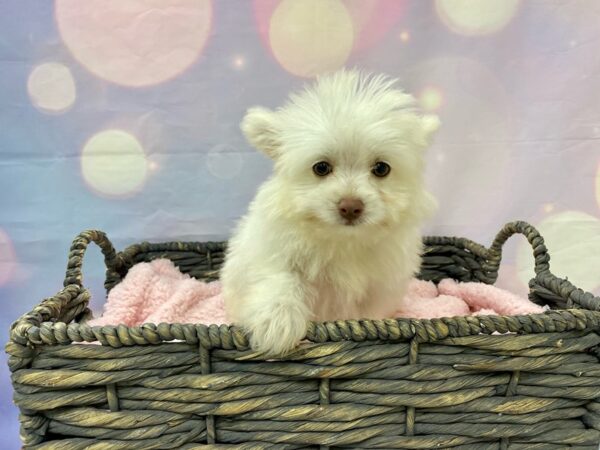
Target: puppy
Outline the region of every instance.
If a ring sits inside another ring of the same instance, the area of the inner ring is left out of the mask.
[[[311,87],[292,95],[285,106],[275,111],[259,107],[248,109],[240,127],[250,143],[274,161],[274,174],[261,187],[230,241],[221,277],[228,318],[248,331],[252,348],[273,355],[285,354],[304,338],[309,321],[389,317],[400,305],[409,281],[419,269],[421,248],[420,224],[435,208],[435,201],[423,186],[423,152],[439,124],[438,117],[417,114],[413,97],[394,87],[396,81],[382,75],[374,76],[351,69],[318,78]]]

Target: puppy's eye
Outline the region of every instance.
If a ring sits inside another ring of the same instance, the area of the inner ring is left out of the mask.
[[[329,163],[325,161],[322,161],[315,163],[312,168],[314,173],[318,176],[323,177],[331,173],[333,169],[333,168],[330,163]]]
[[[382,162],[381,161],[376,163],[375,164],[372,168],[371,172],[376,176],[379,177],[383,177],[387,176],[390,172],[391,168],[388,163]]]

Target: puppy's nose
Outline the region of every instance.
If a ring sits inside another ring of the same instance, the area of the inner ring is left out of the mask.
[[[338,205],[338,209],[340,216],[349,221],[352,221],[358,218],[362,213],[364,209],[364,203],[360,199],[352,198],[345,198],[340,201]]]

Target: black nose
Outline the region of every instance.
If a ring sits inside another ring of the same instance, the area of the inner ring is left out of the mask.
[[[340,201],[338,205],[338,211],[341,217],[349,221],[353,221],[357,219],[362,213],[364,209],[364,203],[360,199],[352,198],[345,198]]]

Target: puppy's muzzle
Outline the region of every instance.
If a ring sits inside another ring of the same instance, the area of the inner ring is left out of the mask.
[[[352,198],[346,198],[341,200],[338,204],[338,211],[341,217],[347,220],[350,225],[353,222],[361,216],[364,210],[364,203],[360,199]]]

